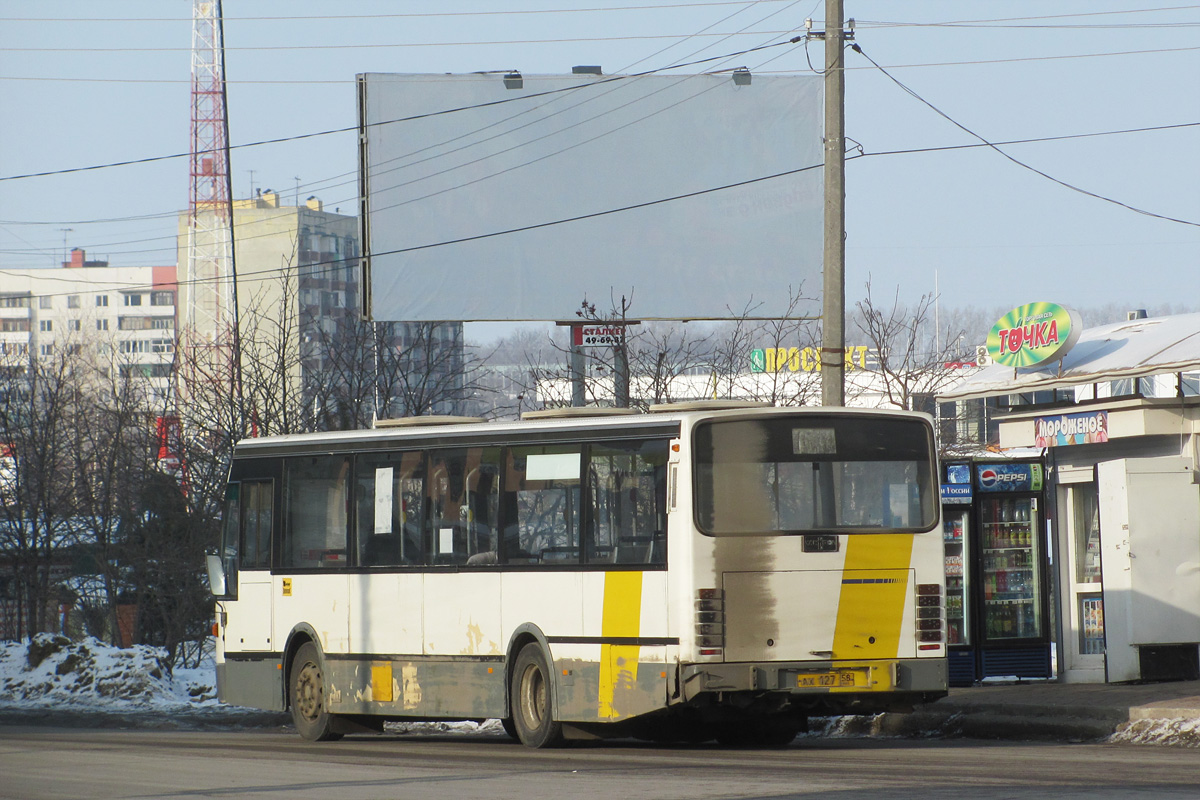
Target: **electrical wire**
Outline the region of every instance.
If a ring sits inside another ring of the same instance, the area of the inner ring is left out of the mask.
[[[708,2],[702,2],[573,8],[523,9],[492,11],[417,12],[389,14],[339,15],[302,15],[282,17],[268,16],[224,16],[225,22],[264,21],[272,22],[316,20],[320,21],[341,19],[362,20],[408,18],[431,18],[529,15],[635,11],[667,9],[696,8],[736,5],[746,6],[759,3],[774,2],[784,2],[788,0],[713,0]],[[160,22],[177,23],[186,19],[182,17],[172,18],[0,18],[0,22],[113,22],[117,23],[140,22]]]
[[[908,155],[985,148],[991,148],[1025,144],[1035,144],[1102,137],[1175,130],[1200,127],[1200,121],[1115,130],[1015,139],[996,142],[983,141],[975,143],[867,152],[851,158]],[[141,240],[107,243],[112,245],[129,244],[176,239],[173,235]],[[119,255],[124,255],[157,252],[163,248],[148,250],[116,251]],[[285,213],[264,218],[261,222],[268,222],[290,214],[290,211]],[[262,237],[258,235],[244,236],[238,236],[238,241],[247,241]],[[106,247],[105,242],[91,247],[97,249]],[[359,198],[346,198],[342,203],[355,201]],[[27,252],[40,252],[46,248],[39,248]],[[244,231],[244,226],[251,223],[242,223],[239,229]],[[47,222],[38,224],[65,224]],[[186,212],[178,212],[175,217]],[[1,252],[21,252],[19,251],[0,251]],[[9,224],[27,224],[17,222]]]
[[[1200,51],[1196,45],[1190,47],[1158,48],[1091,53],[988,59],[978,59],[963,61],[928,62],[891,65],[892,69],[965,66],[1111,57],[1117,56],[1148,55]],[[44,76],[0,76],[0,81],[29,82],[107,83],[152,84],[191,84],[189,79],[48,77]],[[344,79],[338,80],[297,79],[293,80],[226,80],[228,85],[352,85],[355,81]],[[868,70],[873,66],[847,66],[846,70]],[[810,59],[808,68],[817,75],[823,71],[813,67]],[[785,70],[778,73],[793,73],[797,70]]]
[[[228,46],[223,49],[229,52],[257,52],[390,49],[531,45],[554,44],[569,44],[622,41],[640,41],[683,38],[685,34],[649,34],[606,37],[582,37],[520,40],[444,41],[355,44],[345,44]],[[191,52],[191,47],[78,47],[68,48],[54,47],[7,47],[6,52],[39,53],[80,53],[103,54],[152,53],[178,53]],[[732,33],[718,32],[689,35],[696,36],[729,38],[733,36],[766,33],[780,35],[788,31],[757,31],[745,33]]]
[[[322,179],[305,185],[306,191],[312,191],[314,187],[321,186],[331,181],[350,176],[350,180],[341,181],[340,183],[333,183],[323,188],[335,188],[342,185],[352,184],[357,182],[357,173],[343,173],[342,175],[331,177],[333,178]],[[91,246],[94,248],[107,248],[115,245],[145,243],[149,242],[166,240],[166,236],[156,237],[147,239],[133,240],[129,240],[118,242],[99,243]],[[535,109],[527,109],[502,120],[465,133],[451,141],[454,141],[484,130],[494,127],[494,126],[515,118],[527,113]],[[744,27],[739,33],[743,32],[754,26],[759,25],[772,17],[789,9],[801,0],[793,0],[788,5],[783,8],[757,20]],[[757,6],[760,2],[755,2],[744,8],[741,8],[737,11],[711,24],[709,28],[722,23],[741,13],[750,7]],[[623,73],[629,68],[656,56],[677,45],[672,45],[649,56],[620,69],[619,72]],[[690,65],[677,59],[674,63],[658,68],[658,71],[662,71]],[[432,145],[404,156],[400,156],[392,160],[397,160],[402,158],[406,158],[410,156],[445,144],[444,142],[437,145]],[[588,98],[570,107],[574,108],[584,104],[590,102],[598,97],[595,93],[588,93]],[[613,88],[605,90],[598,95],[601,97],[614,91],[627,83],[615,83]],[[152,250],[126,251],[122,251],[123,254],[157,252],[162,248],[156,248]],[[341,201],[333,201],[332,205],[341,202],[357,202],[361,199],[356,196],[347,198]],[[702,48],[699,50],[695,51],[682,58],[687,59],[691,58],[707,48]],[[733,58],[751,51],[740,51],[740,52],[728,55],[728,58]],[[560,97],[571,96],[565,93],[554,97],[550,102],[555,102]],[[647,71],[642,73],[638,73],[637,77],[644,76],[651,71]],[[543,93],[532,95],[526,95],[526,97],[536,97]],[[715,46],[721,42],[719,42],[708,45],[707,47]],[[562,112],[556,112],[548,116],[554,116]],[[46,248],[42,248],[33,252],[40,252]],[[688,36],[684,41],[688,40],[693,37]],[[701,34],[708,29],[701,29]],[[542,117],[543,121],[549,117]],[[269,219],[259,220],[262,221],[269,221]],[[169,216],[177,216],[177,213]],[[8,252],[1,249],[0,252]],[[630,76],[618,76],[621,77],[632,77]],[[689,62],[694,64],[700,62]],[[10,224],[21,224],[16,222]],[[255,224],[253,222],[244,224]],[[110,256],[112,251],[108,250]],[[769,43],[769,40],[763,44]],[[544,103],[538,107],[544,106]],[[479,142],[475,144],[480,144],[483,142]],[[427,178],[434,176],[425,176]],[[168,215],[159,215],[163,217]],[[249,238],[258,238],[253,236]],[[69,224],[67,223],[58,223],[61,224]],[[540,139],[545,137],[537,137]],[[424,158],[422,161],[428,160]],[[388,169],[383,172],[388,172]],[[723,56],[717,58],[724,58]]]
[[[153,237],[148,239],[130,240],[119,242],[100,243],[95,245],[90,245],[93,249],[105,248],[110,256],[112,252],[110,248],[114,245],[130,244],[145,243],[157,241],[164,241],[169,237],[163,236],[161,237]],[[590,102],[619,89],[623,86],[630,85],[626,82],[614,83],[612,88],[604,90],[598,95],[595,93],[588,93],[585,99],[562,111],[578,107]],[[496,126],[510,120],[530,112],[535,109],[528,109],[510,116],[496,123],[492,123],[484,126],[473,131],[469,131],[450,141],[455,141]],[[745,32],[751,28],[761,24],[772,17],[789,9],[802,0],[793,0],[787,6],[758,19],[744,27],[739,33]],[[353,175],[354,177],[347,181],[340,183],[335,183],[325,188],[335,188],[338,186],[357,182],[357,177],[356,173],[344,173],[343,175],[314,182],[308,185],[310,187],[326,183],[331,180],[335,180],[342,177]],[[602,115],[597,115],[588,120],[584,120],[567,127],[551,133],[538,137],[522,144],[528,144],[545,138],[548,136],[558,134],[584,123],[595,119]],[[720,24],[747,10],[753,6],[758,6],[757,1],[749,6],[738,9],[739,10],[713,23],[708,27],[710,28]],[[620,72],[624,72],[630,67],[634,66],[662,53],[683,42],[680,42],[663,49],[626,67],[621,68]],[[393,161],[402,159],[418,153],[438,147],[444,146],[445,142],[440,142],[409,154],[392,159]],[[398,169],[417,164],[450,154],[448,153],[442,153],[413,163],[411,163],[394,168]],[[720,44],[720,41],[690,53],[682,58],[686,59],[691,58],[706,49]],[[155,248],[151,250],[120,251],[120,254],[125,254],[159,252],[162,248]],[[608,113],[626,107],[634,102],[646,99],[646,96],[640,96],[629,103],[619,106],[615,109],[610,109],[603,113]],[[658,67],[659,71],[676,68],[682,65],[681,60],[677,60],[672,64],[662,67]],[[257,222],[262,222],[269,221],[270,218],[265,218],[260,220],[244,222],[239,230],[243,230]],[[481,144],[497,137],[490,137],[482,141],[469,144],[450,152],[454,152],[476,145]],[[549,102],[556,102],[561,98],[575,95],[563,93],[552,98]],[[556,111],[547,117],[543,117],[535,121],[535,123],[544,123],[545,120],[562,112]],[[491,154],[469,163],[477,163],[500,154]],[[420,180],[431,178],[445,173],[444,169],[443,171],[432,175],[423,176]],[[356,196],[351,198],[346,198],[344,202],[358,202],[360,198]],[[259,238],[256,236],[247,236],[244,234],[238,238],[241,240]],[[727,60],[736,57],[743,53],[737,53],[728,55]],[[458,169],[468,165],[460,164],[451,169]],[[47,248],[39,248],[33,252],[42,252]],[[392,187],[385,187],[380,191],[385,191],[389,188],[398,188],[394,186]],[[504,135],[511,135],[514,131],[507,131]],[[544,107],[547,103],[542,103],[537,107]],[[390,172],[395,170],[383,170],[382,173]],[[661,109],[654,113],[659,113],[667,109]],[[528,126],[528,125],[515,129],[516,131]],[[701,29],[701,34],[709,28]],[[690,40],[693,37],[689,36],[684,41]],[[0,250],[0,253],[13,251]],[[508,149],[515,149],[515,147],[524,145],[518,145]],[[647,73],[639,73],[639,75],[643,75]],[[377,176],[381,172],[375,172]],[[451,187],[455,189],[461,187]],[[266,236],[273,234],[263,234]],[[528,95],[532,97],[537,95]],[[765,44],[772,40],[768,40]],[[333,201],[335,203],[340,201]]]
[[[520,233],[593,219],[646,208],[764,182],[823,168],[823,164],[816,164],[723,185],[594,212],[469,236],[373,253],[369,257],[396,255]],[[310,275],[328,274],[360,260],[364,255],[308,263],[297,267]],[[257,282],[278,279],[280,271],[277,267],[268,269],[239,272],[239,283],[244,281]],[[222,278],[198,278],[178,281],[176,285],[202,285]],[[68,296],[79,292],[64,292],[36,295],[42,297]],[[18,275],[16,271],[0,269],[0,274]],[[27,270],[23,276],[28,277]]]
[[[407,122],[455,113],[565,92],[577,91],[614,81],[627,80],[657,73],[669,69],[676,69],[735,57],[770,48],[800,41],[799,36],[792,40],[749,48],[735,53],[698,59],[694,61],[665,68],[652,69],[628,75],[616,75],[597,81],[516,97],[431,112],[372,123],[372,127]],[[66,174],[190,157],[192,153],[186,152],[78,167],[6,176],[0,176],[0,181],[6,181]],[[358,126],[353,126],[263,140],[228,146],[233,150],[302,140],[339,133],[358,132]]]
[[[951,27],[986,26],[1002,23],[1100,16],[1111,16],[1144,13],[1156,13],[1166,11],[1195,10],[1200,6],[1192,5],[1091,12],[1083,12],[1037,16],[969,20],[952,21],[932,23],[917,23],[890,21],[867,20],[857,19],[856,25],[879,28],[888,27]],[[1113,26],[1122,28],[1137,26],[1136,22],[1133,26],[1125,24]],[[1172,23],[1164,23],[1163,26],[1170,26]]]
[[[672,87],[665,86],[647,95],[640,95],[623,104],[610,108],[590,117],[524,141],[516,143],[497,152],[491,152],[473,160],[457,164],[453,167],[397,184],[378,188],[373,185],[373,193],[378,195],[419,182],[442,176],[450,172],[478,164],[485,161],[546,139],[563,134],[580,126],[592,122],[612,113],[626,108],[636,103],[640,103]],[[514,129],[495,134],[482,140],[466,144],[461,147],[423,159],[394,167],[388,170],[372,171],[372,177],[413,166],[471,148],[504,136],[510,136],[520,130],[545,123],[548,119],[596,100],[628,84],[618,84],[615,88],[598,94],[590,92],[581,102],[531,121]],[[387,206],[383,206],[372,210],[385,210],[420,201],[451,191],[455,191],[533,164],[583,145],[584,141],[543,155],[533,159],[481,177],[466,183],[450,187],[425,195]],[[602,133],[589,136],[586,144],[655,116],[716,88],[715,83],[694,95],[656,110],[651,113]],[[794,0],[790,5],[752,23],[747,28],[760,24],[771,17],[788,9],[803,0]],[[414,152],[419,153],[440,146],[442,142]],[[700,49],[683,58],[692,58],[705,48]],[[519,114],[502,120],[500,124],[519,116]],[[490,125],[476,130],[475,132],[490,129]],[[396,158],[407,158],[410,153]],[[692,75],[683,79],[690,80]],[[543,108],[545,103],[537,107]],[[788,30],[787,35],[793,33]],[[660,70],[674,67],[667,67]]]
[[[1079,187],[1057,178],[1022,161],[1002,150],[994,143],[955,120],[891,74],[863,51],[859,43],[853,43],[849,47],[872,63],[877,70],[888,78],[905,92],[932,110],[944,119],[1013,163],[1067,189],[1126,209],[1145,216],[1185,225],[1200,227],[1200,222],[1193,221],[1172,217],[1142,209],[1112,198]]]
[[[374,253],[370,257],[396,255],[519,233],[630,211],[794,175],[823,167],[823,165],[811,165],[748,180],[596,212],[464,237]],[[928,147],[860,154],[846,157],[847,163],[863,158],[978,148],[995,149],[1000,146],[1054,141],[1195,127],[1200,127],[1200,122],[1193,122],[1143,128],[1016,140],[995,143],[984,140],[974,144]],[[331,274],[360,260],[363,255],[308,263],[298,267],[311,276]],[[239,274],[239,282],[262,282],[279,278],[279,268],[245,271]],[[178,281],[176,285],[200,285],[220,279],[214,278],[198,278]],[[28,277],[28,270],[20,271],[0,269],[0,275]],[[29,297],[60,297],[79,293],[73,292],[37,294]],[[133,287],[151,291],[154,287],[149,284],[141,284]],[[107,286],[112,282],[94,284]]]

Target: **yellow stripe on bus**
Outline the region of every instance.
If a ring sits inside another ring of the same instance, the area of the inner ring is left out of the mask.
[[[910,566],[914,538],[911,534],[889,535],[862,535],[847,536],[846,555],[833,646],[833,658],[840,659],[896,658],[899,652],[900,634],[911,571]]]
[[[634,571],[614,571],[605,573],[602,625],[602,637],[637,638],[640,634],[640,625],[643,573]],[[618,688],[631,687],[636,681],[640,648],[636,645],[623,645],[601,644],[598,696],[600,718],[613,719],[622,716],[614,703]]]

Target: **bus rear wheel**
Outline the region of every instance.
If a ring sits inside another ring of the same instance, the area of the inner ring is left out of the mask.
[[[534,748],[558,747],[563,742],[562,725],[553,718],[551,676],[546,655],[538,643],[529,643],[519,651],[511,677],[510,691],[511,717],[517,736],[524,745]]]
[[[310,642],[301,646],[292,660],[290,669],[289,704],[293,722],[297,730],[304,739],[312,741],[331,741],[343,738],[341,734],[332,730],[333,717],[325,708],[325,681],[316,646]]]

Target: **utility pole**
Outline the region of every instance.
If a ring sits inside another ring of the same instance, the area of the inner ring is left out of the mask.
[[[825,0],[824,143],[824,251],[821,365],[822,377],[822,404],[826,406],[843,406],[845,402],[844,375],[845,331],[845,244],[844,109],[843,0]]]

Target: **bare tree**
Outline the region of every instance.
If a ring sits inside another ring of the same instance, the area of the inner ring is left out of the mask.
[[[854,325],[877,354],[878,368],[869,385],[858,385],[857,391],[879,392],[885,405],[908,410],[921,410],[938,417],[937,393],[954,383],[959,377],[954,365],[974,356],[974,343],[968,342],[962,328],[948,326],[939,331],[932,320],[935,298],[925,294],[913,305],[902,303],[896,294],[889,309],[876,305],[869,280],[866,285],[866,298],[855,304]],[[957,438],[947,425],[939,433],[940,445],[945,453]]]
[[[309,373],[308,382],[319,417],[318,424],[328,429],[369,427],[373,417],[394,417],[465,413],[469,405],[488,390],[482,381],[482,362],[463,341],[461,323],[405,322],[377,322],[343,319],[321,336],[323,364]]]
[[[78,486],[77,519],[87,531],[86,547],[91,557],[91,574],[76,582],[77,602],[89,622],[90,632],[115,644],[123,644],[118,610],[122,594],[129,587],[123,574],[125,563],[119,556],[123,536],[138,519],[143,482],[156,469],[155,427],[148,423],[153,409],[149,387],[130,357],[119,353],[112,340],[97,342],[95,358],[78,369],[75,376],[82,411],[75,427],[73,444],[68,451]]]
[[[554,337],[538,330],[522,328],[496,342],[482,358],[482,368],[479,381],[486,389],[477,399],[477,412],[487,416],[514,417],[525,411],[538,409],[539,384],[553,375],[564,374],[567,367],[558,365],[567,358],[567,346],[557,344]],[[565,394],[557,398],[551,405],[570,405],[570,392],[568,387]]]
[[[76,375],[80,363],[74,348],[48,346],[47,351],[7,352],[0,367],[4,381],[0,389],[0,440],[12,458],[11,472],[0,495],[0,552],[14,583],[13,635],[20,637],[56,628],[58,604],[63,600],[61,584],[69,572],[69,552],[76,542],[75,512],[78,499],[78,484],[70,452],[82,412]]]
[[[774,405],[789,406],[809,405],[819,401],[820,391],[819,379],[818,330],[814,322],[798,315],[799,306],[811,299],[803,295],[801,290],[789,290],[787,311],[782,318],[764,320],[752,317],[753,309],[749,304],[727,327],[725,335],[719,339],[718,357],[714,371],[714,390],[721,396],[765,401]],[[757,350],[764,354],[760,372],[750,369],[750,357]]]

